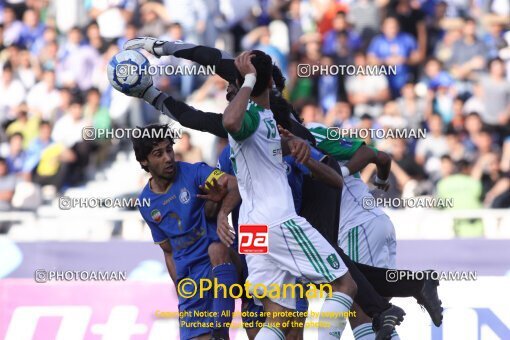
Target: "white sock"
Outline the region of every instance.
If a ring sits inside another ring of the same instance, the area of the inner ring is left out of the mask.
[[[353,329],[353,335],[354,333],[355,340],[375,340],[375,332],[373,331],[372,324],[370,323],[365,323],[358,326]]]
[[[264,325],[257,334],[255,338],[255,340],[285,340],[285,335],[282,330],[278,328],[272,327],[265,325]]]
[[[346,294],[339,292],[333,292],[331,297],[326,298],[321,310],[321,314],[319,318],[319,323],[327,323],[331,326],[329,327],[320,326],[318,332],[320,340],[335,340],[340,339],[346,324],[346,318],[342,313],[346,312],[346,316],[351,308],[353,300]]]

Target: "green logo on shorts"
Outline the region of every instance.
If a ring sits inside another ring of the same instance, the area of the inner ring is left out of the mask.
[[[330,254],[327,258],[327,260],[330,265],[333,269],[338,269],[340,265],[340,264],[337,258],[336,254]]]

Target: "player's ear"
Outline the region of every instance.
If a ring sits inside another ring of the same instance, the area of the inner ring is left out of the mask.
[[[147,168],[148,162],[147,160],[142,160],[144,161],[140,161],[140,163],[143,167]]]

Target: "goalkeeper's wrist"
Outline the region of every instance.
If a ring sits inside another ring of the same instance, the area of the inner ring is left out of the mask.
[[[256,74],[254,73],[250,73],[246,75],[245,75],[243,84],[242,84],[241,88],[246,87],[253,89],[254,86],[256,82]]]
[[[148,87],[143,94],[142,98],[148,103],[154,106],[157,98],[162,92],[153,85],[152,85]]]
[[[382,184],[380,185],[388,184],[389,180],[389,178],[388,178],[384,180],[379,178],[377,174],[376,175],[374,181],[375,184]]]

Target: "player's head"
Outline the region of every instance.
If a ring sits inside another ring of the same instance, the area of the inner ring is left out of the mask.
[[[175,174],[175,157],[173,147],[174,142],[169,131],[170,127],[164,124],[153,124],[140,128],[140,138],[132,138],[133,148],[135,153],[136,159],[144,170],[150,173],[152,177],[157,177],[167,179],[172,179]]]
[[[282,73],[281,69],[276,65],[272,65],[272,78],[274,83],[274,87],[271,93],[271,96],[274,92],[275,95],[281,94],[285,88],[285,82],[286,80]],[[243,80],[241,76],[237,75],[238,79],[234,82],[229,82],[227,89],[226,99],[230,102],[235,96],[239,90],[241,84],[242,84]]]
[[[251,95],[253,97],[259,96],[272,87],[272,80],[273,66],[271,57],[265,53],[259,50],[253,50],[249,53],[252,55],[251,62],[255,69],[257,74],[257,79],[255,84],[252,90]],[[239,75],[237,79],[237,85],[239,89],[245,80]]]

